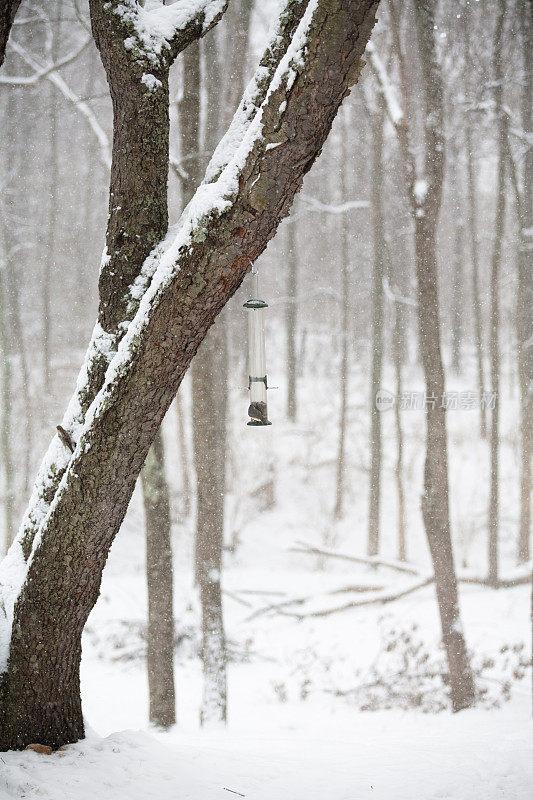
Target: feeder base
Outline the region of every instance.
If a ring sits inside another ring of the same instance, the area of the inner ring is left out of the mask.
[[[250,420],[247,424],[247,426],[268,426],[273,424],[269,421],[265,422],[261,422],[257,420]]]

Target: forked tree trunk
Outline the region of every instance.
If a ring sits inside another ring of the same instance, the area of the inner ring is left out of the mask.
[[[166,473],[162,432],[159,430],[150,449],[141,474],[145,519],[146,543],[146,572],[148,600],[147,647],[147,666],[149,690],[149,720],[153,724],[166,729],[176,722],[174,675],[174,640],[173,585],[170,505]]]
[[[2,649],[0,696],[0,749],[20,748],[35,740],[57,746],[84,736],[79,684],[82,629],[98,596],[102,572],[112,542],[120,526],[151,443],[193,357],[214,319],[237,289],[249,270],[249,258],[256,259],[267,245],[322,148],[341,101],[358,76],[364,49],[375,21],[376,0],[318,0],[316,7],[289,2],[263,57],[257,80],[239,114],[240,138],[234,129],[209,169],[210,190],[198,192],[201,204],[185,213],[173,248],[161,245],[146,264],[139,258],[161,222],[160,197],[168,165],[168,60],[206,30],[203,10],[184,28],[180,28],[159,57],[144,52],[146,45],[134,27],[138,6],[131,2],[131,18],[115,15],[114,0],[104,4],[91,0],[93,24],[110,80],[115,109],[115,156],[123,168],[111,170],[123,207],[112,201],[108,250],[101,277],[103,337],[98,328],[93,338],[75,413],[70,411],[76,448],[73,454],[53,440],[21,532],[1,568],[4,582],[0,622],[10,643],[9,655]],[[86,416],[86,401],[99,388],[98,400]],[[104,385],[95,376],[111,360]],[[282,61],[297,28],[289,64]],[[133,178],[142,147],[146,162]],[[134,51],[121,49],[127,38],[134,39]],[[148,73],[156,77],[150,88],[141,78]],[[126,135],[125,128],[134,128],[140,138]],[[122,336],[122,347],[115,355],[116,342]],[[162,182],[154,196],[156,174]],[[284,146],[268,147],[282,138]]]
[[[490,368],[492,396],[493,396],[490,431],[490,478],[488,520],[488,582],[495,587],[498,581],[499,562],[498,551],[499,527],[499,421],[500,399],[500,361],[499,336],[500,321],[499,300],[499,285],[503,236],[504,232],[506,199],[505,168],[507,137],[507,116],[503,109],[503,74],[502,53],[506,0],[500,0],[494,43],[494,94],[497,119],[497,173],[496,204],[490,287]]]
[[[372,200],[373,258],[372,296],[371,306],[372,318],[371,372],[370,411],[371,418],[370,435],[370,463],[367,553],[371,557],[379,554],[382,452],[381,412],[377,405],[376,398],[382,382],[384,309],[383,286],[385,270],[385,235],[383,211],[383,166],[382,162],[383,148],[383,128],[384,116],[381,109],[374,114],[372,122]]]

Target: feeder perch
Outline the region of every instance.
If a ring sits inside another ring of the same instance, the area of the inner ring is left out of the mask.
[[[264,325],[264,310],[269,305],[262,300],[252,299],[243,304],[248,314],[249,391],[250,397],[250,403],[248,413],[250,420],[247,424],[251,426],[263,426],[273,424],[268,420],[267,407],[267,382]]]

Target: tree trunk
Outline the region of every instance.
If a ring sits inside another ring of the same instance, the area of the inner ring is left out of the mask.
[[[2,462],[3,482],[3,495],[2,500],[3,510],[4,534],[3,551],[6,552],[13,540],[15,532],[14,515],[14,469],[12,449],[12,407],[11,368],[11,350],[8,332],[6,278],[6,268],[5,263],[0,265],[0,345],[1,373],[0,386],[1,404],[0,449]]]
[[[523,188],[519,213],[519,251],[517,311],[518,367],[521,401],[521,426],[520,514],[517,561],[522,564],[530,559],[531,512],[531,459],[533,448],[533,245],[533,147],[529,146],[523,157]],[[522,114],[522,127],[531,136],[533,132],[533,11],[531,3],[522,3],[521,8],[523,72],[523,80],[521,96]]]
[[[196,475],[197,512],[195,538],[195,568],[200,597],[202,621],[202,636],[203,694],[200,712],[200,725],[207,725],[226,721],[227,682],[221,584],[226,476],[227,375],[228,365],[227,332],[223,314],[211,329],[192,363],[193,440]],[[204,140],[200,141],[199,124],[190,127],[182,133],[183,152],[206,152],[211,154],[218,142],[223,114],[227,113],[223,101],[225,82],[215,30],[204,44],[204,51],[206,75],[207,116]],[[195,69],[184,80],[191,82],[187,91],[190,96],[195,92],[199,112],[200,90],[200,71]],[[189,157],[188,163],[199,174],[201,162],[198,154],[196,158]]]
[[[464,116],[464,126],[467,163],[467,193],[469,212],[468,218],[472,271],[472,283],[474,322],[474,333],[479,394],[482,398],[485,393],[485,386],[483,358],[484,354],[481,298],[479,282],[479,252],[478,229],[477,193],[472,125],[470,114],[468,110]],[[468,2],[462,10],[465,53],[467,58],[471,52],[469,29],[470,20]],[[485,405],[480,402],[480,436],[485,439],[487,435],[487,423]]]
[[[458,167],[460,149],[455,144],[455,138],[453,136],[450,147],[450,183],[452,187],[453,197],[454,255],[452,293],[452,366],[455,373],[459,375],[461,368],[462,323],[463,311],[463,282],[464,244],[465,228],[463,216],[463,205],[462,186],[460,179]]]
[[[58,254],[56,231],[57,231],[59,179],[58,126],[58,114],[57,97],[53,85],[49,83],[48,92],[49,114],[49,133],[48,216],[46,226],[46,237],[45,254],[41,287],[42,291],[42,373],[43,399],[50,397],[51,353],[51,332],[52,328],[51,307],[52,276]],[[61,31],[62,1],[58,0],[56,6],[57,18],[51,22],[52,38],[50,49],[50,59],[53,63],[58,56]]]
[[[475,699],[475,687],[460,618],[450,523],[446,418],[444,404],[445,381],[441,350],[436,249],[436,231],[442,196],[444,160],[444,143],[442,131],[442,87],[440,69],[436,54],[435,35],[434,0],[425,0],[415,5],[422,79],[425,90],[425,178],[427,182],[423,191],[418,192],[415,184],[413,195],[418,301],[419,346],[424,370],[426,398],[426,451],[422,513],[433,564],[444,646],[449,668],[452,709],[457,711],[471,706]]]
[[[287,412],[287,416],[290,422],[295,422],[297,417],[297,389],[296,356],[297,314],[297,289],[298,261],[296,216],[292,215],[287,222],[287,300],[285,317],[286,339]]]
[[[341,356],[339,376],[339,383],[340,407],[338,441],[336,491],[334,514],[334,519],[340,519],[343,512],[345,489],[346,453],[347,403],[349,367],[348,355],[349,333],[349,281],[348,236],[346,214],[342,214],[340,219],[341,293]],[[341,130],[341,149],[339,183],[340,189],[340,203],[346,202],[346,165],[347,157],[346,138],[348,131],[347,115],[345,111],[343,115],[343,124]]]
[[[226,374],[218,369],[226,346],[226,328],[215,324],[193,363],[192,369],[194,406],[193,433],[196,470],[197,510],[195,554],[196,579],[199,588],[202,614],[202,656],[204,681],[200,719],[202,725],[226,721],[226,653],[223,620],[221,584],[224,521],[225,475],[225,432],[218,429],[226,421]]]
[[[94,364],[112,363],[89,416],[80,404],[72,418],[80,421],[74,432],[76,452],[63,452],[56,437],[48,450],[23,528],[1,568],[3,587],[0,622],[11,649],[0,652],[2,675],[0,687],[0,748],[20,748],[35,740],[57,746],[84,736],[78,680],[82,628],[98,596],[102,571],[112,542],[120,526],[149,447],[195,353],[218,313],[238,288],[249,269],[249,258],[256,259],[268,244],[324,143],[341,101],[358,76],[364,49],[375,21],[376,0],[361,0],[348,4],[335,0],[320,0],[315,8],[290,3],[265,51],[256,81],[239,113],[239,139],[234,128],[208,169],[209,193],[199,192],[202,204],[186,211],[172,244],[161,245],[135,285],[120,302],[135,319],[119,331],[123,337],[119,353],[107,347],[111,339],[95,334],[74,400],[85,399],[94,391]],[[130,76],[135,88],[146,72],[163,74],[167,50],[155,63],[143,55],[146,46],[126,19],[114,15],[113,2],[101,5],[92,0],[93,24],[101,36],[122,43],[129,35],[136,41],[131,64],[120,65],[125,54],[118,45],[115,58],[111,41],[101,45],[109,71]],[[146,136],[147,162],[121,216],[127,220],[138,197],[151,196],[151,158],[168,144],[149,109],[166,91],[164,81],[152,91],[124,90],[126,108],[138,111],[129,124],[140,124]],[[169,53],[205,32],[202,13],[197,22],[181,30]],[[104,273],[133,248],[127,238],[116,236],[116,249],[104,263]],[[299,24],[290,65],[279,66],[274,87],[271,82]],[[113,309],[105,306],[112,275],[105,276],[102,319],[109,319]],[[153,231],[148,205],[139,223],[139,231]],[[118,123],[125,119],[115,92]],[[38,522],[39,536],[27,563]],[[282,136],[283,146],[267,147]],[[145,291],[157,265],[161,267]]]
[[[422,512],[433,563],[443,638],[450,674],[450,688],[453,711],[457,711],[471,706],[475,697],[475,689],[461,624],[449,516],[447,446],[445,409],[440,406],[445,386],[440,344],[437,285],[437,269],[435,253],[435,230],[423,216],[415,221],[415,240],[418,286],[419,344],[424,368],[426,395],[426,455],[422,504]]]
[[[372,557],[379,554],[380,528],[381,480],[382,457],[381,412],[376,401],[382,382],[384,306],[383,290],[385,247],[385,237],[382,196],[383,178],[383,114],[381,110],[374,114],[372,125],[372,200],[373,259],[372,298],[371,304],[372,312],[371,381],[370,402],[371,423],[370,436],[370,464],[367,554]]]
[[[500,361],[499,338],[500,315],[499,308],[499,286],[502,246],[504,232],[506,197],[505,174],[505,165],[507,138],[507,115],[503,111],[503,85],[502,44],[505,18],[506,0],[500,0],[494,45],[494,94],[497,119],[497,201],[495,213],[494,236],[491,269],[490,296],[490,364],[491,388],[494,401],[492,407],[490,433],[490,481],[488,517],[488,582],[495,587],[498,581],[499,562],[498,553],[499,523],[499,417],[500,395]]]
[[[403,390],[402,374],[403,360],[403,344],[405,332],[404,311],[401,301],[396,301],[394,312],[394,339],[393,348],[396,383],[395,392],[396,400],[394,407],[396,439],[397,451],[395,469],[396,486],[397,490],[398,518],[397,534],[398,560],[407,561],[406,517],[403,469],[403,433],[402,429],[400,400]]]
[[[185,420],[185,413],[182,400],[182,395],[179,391],[176,396],[175,406],[176,410],[178,431],[178,445],[181,468],[181,489],[183,502],[182,511],[184,517],[188,519],[191,509],[191,483],[187,440]]]
[[[30,484],[30,464],[32,448],[32,415],[33,411],[31,399],[30,379],[20,312],[20,295],[19,286],[21,270],[16,255],[18,248],[17,226],[10,222],[8,209],[16,215],[19,208],[20,197],[11,184],[5,187],[2,207],[3,217],[1,225],[1,231],[5,269],[3,284],[7,331],[12,351],[18,355],[21,375],[21,384],[24,412],[24,420],[22,424],[23,436],[17,440],[22,453],[23,476],[22,491],[25,500]],[[8,88],[3,117],[3,130],[5,134],[3,145],[7,164],[12,165],[17,162],[18,157],[15,149],[17,121],[15,114],[15,105],[12,90]],[[14,507],[18,506],[15,492]],[[11,531],[10,542],[15,532]]]
[[[150,449],[141,474],[145,516],[146,546],[146,570],[148,597],[147,664],[149,691],[149,720],[153,724],[166,729],[176,722],[173,655],[174,657],[173,581],[170,508],[168,486],[166,477],[163,438],[159,430]]]

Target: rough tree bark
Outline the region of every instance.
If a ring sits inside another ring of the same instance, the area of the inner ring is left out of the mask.
[[[506,199],[505,170],[507,139],[507,115],[503,109],[503,41],[506,5],[506,0],[499,0],[494,42],[494,95],[497,124],[497,173],[496,202],[490,285],[490,333],[489,344],[491,389],[494,399],[492,406],[490,429],[490,478],[488,520],[488,582],[495,587],[498,582],[499,494],[499,452],[500,360],[499,337],[500,322],[499,299],[499,285],[505,218]]]
[[[116,115],[115,154],[132,168],[139,162],[139,141],[134,149],[123,125],[144,129],[148,147],[140,176],[147,183],[143,214],[136,203],[141,187],[130,176],[113,174],[119,185],[112,199],[108,251],[100,283],[102,294],[100,322],[107,336],[96,330],[78,390],[66,415],[76,444],[74,453],[65,453],[56,438],[47,453],[23,528],[1,568],[4,581],[0,622],[3,642],[10,642],[9,653],[2,649],[0,748],[20,748],[35,740],[56,746],[83,736],[79,681],[81,631],[96,600],[108,551],[123,518],[142,464],[163,418],[196,351],[217,314],[240,285],[252,261],[265,249],[322,147],[342,99],[359,75],[364,49],[374,24],[377,0],[361,0],[347,4],[338,0],[288,0],[280,21],[230,133],[213,158],[204,184],[170,240],[160,244],[156,234],[161,225],[161,203],[149,189],[155,173],[167,184],[161,156],[164,150],[168,164],[168,101],[166,65],[170,57],[217,19],[211,14],[177,26],[180,32],[157,53],[135,27],[139,6],[123,2],[131,15],[118,17],[115,3],[92,0],[93,28],[108,72]],[[99,383],[94,378],[95,365],[111,362],[89,413],[85,404]],[[144,264],[138,256],[149,240],[159,245]],[[114,288],[111,264],[118,271]],[[132,244],[131,232],[142,244]],[[123,86],[128,75],[133,86]],[[124,190],[129,181],[131,196]]]
[[[147,647],[147,666],[149,690],[149,718],[151,723],[164,728],[170,727],[176,720],[173,656],[174,647],[173,584],[170,508],[168,485],[166,477],[163,438],[159,429],[149,451],[141,474],[145,519],[146,545],[146,573],[148,598]]]

